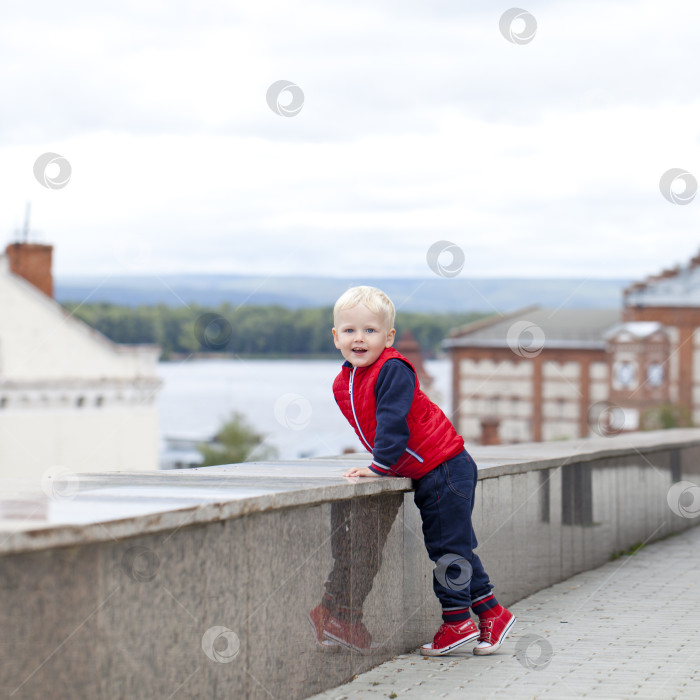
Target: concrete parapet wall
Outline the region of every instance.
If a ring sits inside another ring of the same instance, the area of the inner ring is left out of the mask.
[[[425,551],[409,479],[346,480],[341,476],[347,465],[367,456],[353,457],[235,465],[169,472],[62,475],[41,485],[4,483],[0,505],[0,687],[1,697],[182,698],[301,698],[340,684],[371,667],[430,640],[440,623],[440,608],[432,592],[432,566]],[[482,559],[501,602],[508,604],[605,561],[634,545],[659,539],[699,523],[700,430],[678,430],[575,441],[471,449],[481,471],[473,517]],[[330,592],[340,615],[363,622],[374,642],[364,653],[316,642],[308,616]]]

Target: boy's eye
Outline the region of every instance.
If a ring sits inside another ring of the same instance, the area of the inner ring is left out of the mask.
[[[365,330],[367,331],[365,332],[370,333],[374,333],[375,331],[376,330],[372,328],[369,328]]]

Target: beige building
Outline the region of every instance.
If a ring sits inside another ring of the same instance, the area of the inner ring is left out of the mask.
[[[621,320],[621,311],[555,310],[532,307],[514,313],[480,321],[454,331],[445,343],[452,360],[453,386],[453,423],[467,441],[485,444],[551,440],[577,437],[589,434],[588,413],[589,405],[608,399],[609,359],[603,333]]]
[[[151,346],[122,346],[114,343],[67,313],[52,297],[51,246],[13,242],[0,257],[0,478],[40,479],[52,471],[84,472],[88,471],[149,470],[158,468],[158,420],[155,400],[161,381],[157,375],[158,348]]]
[[[633,285],[624,291],[622,308],[616,310],[546,309],[532,307],[473,323],[453,331],[444,344],[451,357],[453,378],[453,423],[468,441],[484,444],[558,440],[656,427],[660,409],[679,424],[700,424],[700,255],[684,266],[672,269]]]

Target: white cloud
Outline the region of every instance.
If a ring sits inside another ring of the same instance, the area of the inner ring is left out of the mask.
[[[687,0],[667,2],[662,15],[652,2],[531,3],[526,7],[538,20],[537,36],[529,45],[511,45],[500,34],[497,21],[506,7],[464,2],[233,3],[212,1],[196,3],[126,2],[104,8],[102,4],[29,2],[5,10],[0,26],[0,92],[5,113],[0,128],[0,181],[5,205],[0,212],[0,230],[9,239],[21,224],[25,201],[32,201],[34,227],[54,245],[57,274],[203,271],[274,274],[430,275],[424,256],[431,243],[446,238],[465,248],[465,274],[504,276],[640,277],[692,256],[699,246],[694,223],[699,200],[687,206],[671,205],[659,194],[659,178],[668,168],[683,167],[700,177],[698,138],[700,102],[694,95],[700,53],[694,34],[700,8]],[[31,174],[34,160],[47,150],[66,156],[74,169],[70,184],[61,190],[42,189]],[[305,91],[304,109],[292,119],[274,115],[265,102],[266,87],[279,78],[294,81]]]

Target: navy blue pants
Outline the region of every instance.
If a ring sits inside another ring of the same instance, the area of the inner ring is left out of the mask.
[[[431,560],[436,564],[433,574],[433,589],[443,608],[443,618],[447,621],[457,621],[468,619],[470,605],[488,597],[493,587],[475,550],[478,545],[471,518],[477,481],[477,467],[471,456],[465,451],[441,464],[420,479],[414,481],[415,492],[414,498],[421,515],[425,545]]]

